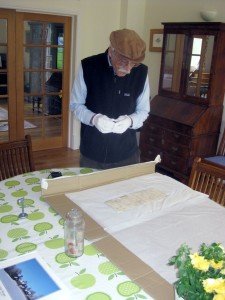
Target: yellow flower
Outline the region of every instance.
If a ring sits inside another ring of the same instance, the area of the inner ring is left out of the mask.
[[[206,292],[208,293],[212,293],[214,290],[215,279],[207,278],[209,279],[203,280],[203,286]]]
[[[213,279],[214,278],[209,278],[205,280],[203,280],[203,286],[206,292],[208,293],[212,293],[214,292],[218,294],[222,294],[225,295],[225,279],[221,278]]]
[[[194,268],[204,271],[207,271],[209,269],[210,263],[210,262],[203,257],[198,255],[198,253],[195,253],[191,255],[190,254],[191,262]]]
[[[225,300],[225,294],[216,294],[218,295],[214,295],[213,300]]]
[[[221,269],[223,266],[223,261],[221,261],[217,263],[213,260],[210,260],[210,266],[214,268],[215,269]]]

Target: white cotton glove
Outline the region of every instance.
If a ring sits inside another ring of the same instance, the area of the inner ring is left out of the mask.
[[[115,124],[113,119],[111,119],[104,115],[100,114],[96,114],[93,118],[92,123],[101,133],[108,133],[113,132],[113,129]]]
[[[131,117],[130,117],[126,115],[123,115],[121,116],[115,120],[115,123],[113,131],[115,133],[121,134],[125,132],[130,126],[131,128],[132,122],[132,121]]]

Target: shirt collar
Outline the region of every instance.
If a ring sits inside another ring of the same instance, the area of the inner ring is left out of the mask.
[[[109,54],[110,53],[107,53],[107,57],[109,66],[112,67],[113,67],[111,61]]]

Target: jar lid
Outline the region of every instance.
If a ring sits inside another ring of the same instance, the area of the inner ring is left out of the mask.
[[[75,208],[71,209],[68,213],[67,211],[66,217],[67,219],[74,220],[79,220],[83,218],[83,214],[82,213],[79,209]]]

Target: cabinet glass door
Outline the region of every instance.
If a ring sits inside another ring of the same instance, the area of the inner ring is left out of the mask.
[[[162,81],[162,89],[173,92],[178,93],[179,93],[180,84],[182,67],[183,59],[183,51],[184,47],[185,35],[183,34],[167,34],[166,37],[166,43],[164,55],[164,65]]]
[[[214,35],[196,35],[192,37],[192,45],[190,61],[188,73],[187,87],[186,94],[192,96],[203,98],[207,98],[209,86],[209,83],[211,67],[213,49],[214,41]]]
[[[190,99],[201,98],[201,101],[207,101],[209,88],[212,57],[215,35],[194,35],[184,34],[166,33],[165,38],[165,45],[163,55],[163,60],[161,80],[161,89],[169,95],[174,94]]]

